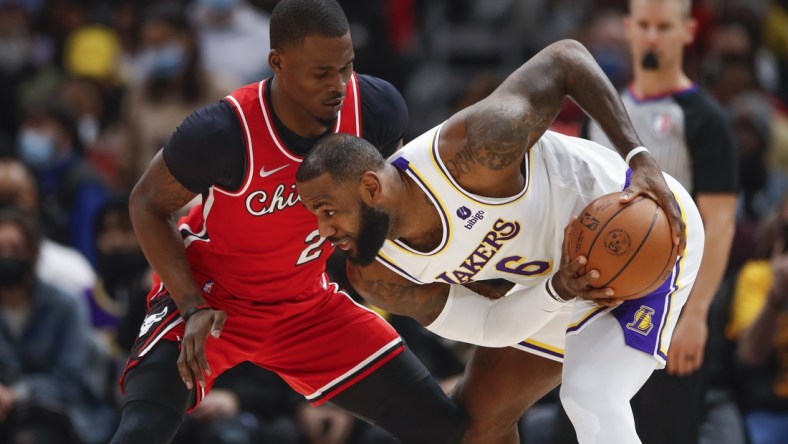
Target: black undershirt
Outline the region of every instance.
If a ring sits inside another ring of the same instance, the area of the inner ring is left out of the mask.
[[[234,111],[226,101],[222,100],[194,111],[181,123],[163,149],[163,158],[171,174],[186,188],[195,193],[204,193],[214,184],[229,190],[236,190],[242,185],[246,171],[246,149],[241,125]],[[395,151],[407,125],[408,115],[404,100],[397,90],[386,81],[370,76],[358,74],[358,86],[361,99],[362,136],[380,149],[383,156],[387,157]],[[301,137],[287,128],[271,108],[274,126],[279,136],[290,151],[303,157],[321,136],[310,138]],[[270,80],[266,85],[266,99],[270,105]]]

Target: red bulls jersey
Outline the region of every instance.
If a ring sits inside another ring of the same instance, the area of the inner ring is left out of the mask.
[[[234,296],[269,303],[293,298],[309,288],[325,269],[325,264],[332,250],[331,245],[319,236],[315,217],[302,206],[296,190],[295,174],[303,158],[288,150],[275,130],[270,106],[265,97],[266,80],[237,89],[226,98],[241,122],[246,148],[246,172],[242,186],[233,192],[214,185],[210,188],[201,205],[180,221],[179,228],[184,239],[189,262],[194,270],[211,277],[213,281]],[[354,73],[348,85],[343,106],[333,131],[361,136],[362,128],[357,78]]]

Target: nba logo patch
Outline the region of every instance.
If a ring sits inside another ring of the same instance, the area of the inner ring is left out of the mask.
[[[663,135],[667,134],[670,130],[672,122],[672,118],[670,114],[666,113],[657,113],[652,118],[652,127],[654,131],[657,135]]]

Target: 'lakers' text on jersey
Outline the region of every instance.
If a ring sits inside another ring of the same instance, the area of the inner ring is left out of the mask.
[[[431,252],[419,252],[396,240],[387,242],[381,250],[378,260],[399,274],[417,283],[439,282],[459,284],[477,280],[501,278],[528,286],[535,285],[552,273],[560,258],[564,227],[574,215],[596,196],[604,194],[608,190],[620,190],[624,186],[626,167],[618,164],[618,172],[606,173],[612,153],[604,153],[602,159],[583,155],[584,146],[562,146],[564,136],[549,132],[526,156],[522,169],[525,180],[523,188],[514,196],[503,198],[482,197],[468,192],[457,184],[440,158],[437,146],[440,128],[436,128],[410,143],[393,160],[393,164],[404,171],[418,184],[434,205],[442,220],[443,236],[441,244]],[[578,174],[569,169],[574,165]]]

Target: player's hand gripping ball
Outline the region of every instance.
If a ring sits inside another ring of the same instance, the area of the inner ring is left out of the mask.
[[[583,254],[587,259],[586,270],[598,270],[600,276],[594,283],[595,288],[612,288],[615,292],[614,299],[635,299],[653,292],[669,278],[677,260],[677,246],[673,243],[670,224],[666,214],[656,202],[646,196],[638,196],[626,205],[619,202],[621,192],[601,196],[581,211],[570,233],[569,245],[570,261]]]

